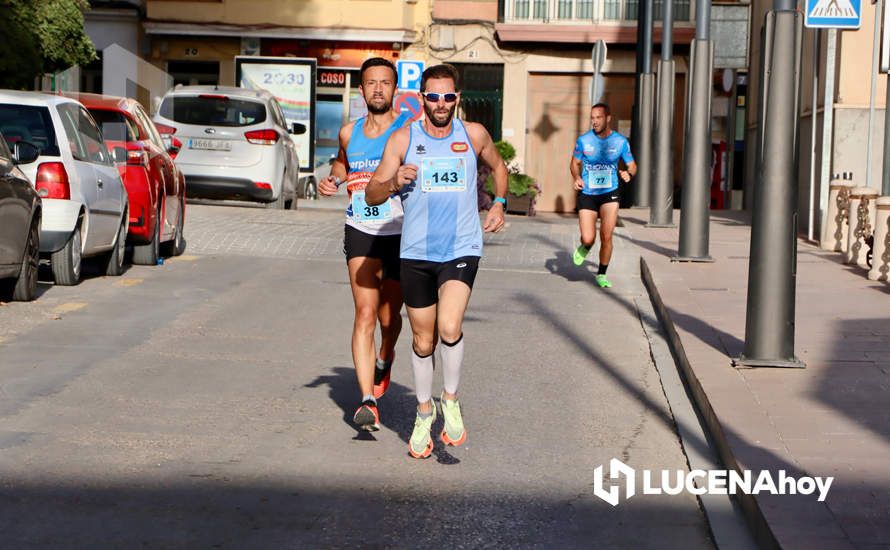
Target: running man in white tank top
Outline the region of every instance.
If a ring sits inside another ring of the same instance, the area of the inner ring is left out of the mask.
[[[437,334],[442,342],[441,355],[445,388],[440,397],[444,425],[439,438],[446,445],[462,445],[467,437],[457,397],[464,346],[462,325],[482,251],[482,232],[498,232],[504,225],[505,195],[507,191],[507,170],[487,130],[479,124],[454,119],[460,98],[458,74],[452,65],[436,65],[425,70],[420,84],[425,119],[393,133],[386,145],[383,157],[366,190],[366,203],[371,205],[384,203],[394,193],[399,192],[404,213],[401,253],[401,284],[413,335],[412,363],[418,405],[414,428],[409,441],[409,454],[415,458],[427,458],[435,445],[431,434],[438,410],[432,400],[433,360]],[[476,167],[477,158],[492,168],[496,194],[495,202],[482,225],[477,208]]]
[[[374,431],[381,427],[377,401],[388,388],[395,345],[401,329],[402,295],[399,282],[399,253],[402,213],[400,201],[397,195],[376,206],[368,206],[364,200],[365,188],[382,156],[388,136],[407,121],[407,117],[391,110],[397,79],[396,69],[390,61],[379,57],[366,60],[362,65],[360,90],[368,108],[367,116],[343,126],[339,133],[339,153],[332,167],[331,175],[318,183],[321,195],[334,195],[340,183],[347,184],[350,201],[346,214],[344,248],[355,307],[355,317],[352,335],[352,352],[361,398],[353,419],[360,430]],[[381,343],[378,354],[374,341],[375,329],[378,322],[381,328]]]

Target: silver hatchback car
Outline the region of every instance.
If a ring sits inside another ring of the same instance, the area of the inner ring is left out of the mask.
[[[199,198],[244,200],[264,203],[271,208],[289,208],[296,200],[296,191],[299,179],[299,164],[296,147],[289,134],[303,134],[307,128],[300,123],[288,127],[281,109],[273,95],[267,91],[217,86],[177,86],[165,95],[153,120],[162,136],[176,137],[182,143],[175,162],[185,175],[187,196]]]

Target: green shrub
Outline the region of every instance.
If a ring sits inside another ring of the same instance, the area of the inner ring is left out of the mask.
[[[516,155],[516,150],[508,141],[500,140],[494,144],[499,153],[507,166],[508,172],[508,193],[517,196],[530,196],[534,198],[540,190],[534,179],[530,176],[520,172],[518,166],[512,162]],[[494,196],[493,179],[492,175],[488,175],[486,179],[484,188],[486,192]]]

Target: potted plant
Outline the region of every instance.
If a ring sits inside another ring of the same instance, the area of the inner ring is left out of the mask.
[[[534,215],[535,199],[541,191],[540,187],[532,177],[520,171],[518,164],[513,161],[516,155],[515,149],[509,142],[502,140],[494,144],[507,166],[508,174],[507,212]],[[485,198],[480,197],[480,207],[487,209],[491,204],[494,194],[493,179],[489,169],[485,166],[484,173],[480,173],[480,181],[485,192]]]

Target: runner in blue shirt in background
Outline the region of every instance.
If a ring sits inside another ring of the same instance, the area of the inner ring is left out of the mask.
[[[576,266],[582,265],[596,238],[596,221],[599,216],[601,240],[598,271],[595,282],[602,288],[608,288],[612,286],[606,275],[613,248],[612,235],[618,219],[619,199],[619,177],[626,183],[638,172],[627,139],[611,129],[611,115],[609,106],[599,102],[591,108],[591,130],[577,139],[570,165],[574,188],[579,192],[577,200],[581,238],[581,243],[574,252],[573,261]],[[619,160],[624,162],[626,169],[619,169]]]

